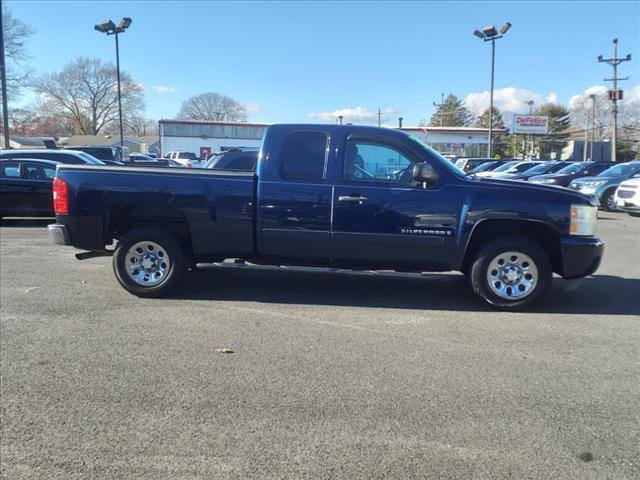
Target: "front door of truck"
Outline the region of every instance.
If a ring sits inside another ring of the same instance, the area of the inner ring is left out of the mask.
[[[344,147],[341,173],[337,168],[333,200],[334,206],[332,233],[332,258],[335,263],[361,263],[365,265],[386,265],[390,268],[418,268],[422,265],[446,265],[450,262],[455,240],[455,230],[457,199],[454,187],[443,183],[426,189],[413,180],[413,164],[426,160],[390,139],[386,141],[378,137],[369,139],[365,137],[348,137]]]
[[[331,197],[332,187],[328,174],[330,136],[320,129],[316,131],[303,130],[290,132],[281,142],[277,142],[277,150],[270,151],[263,160],[267,165],[265,178],[261,178],[259,183],[258,200],[259,221],[258,226],[258,239],[260,251],[267,257],[279,257],[301,261],[307,260],[311,263],[328,263],[330,250]]]

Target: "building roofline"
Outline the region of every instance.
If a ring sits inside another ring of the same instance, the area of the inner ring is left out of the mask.
[[[419,131],[426,132],[430,131],[435,132],[454,132],[477,133],[489,133],[489,128],[473,127],[443,127],[427,126],[423,127],[417,126],[413,126],[411,127],[403,127],[399,129],[405,131]],[[497,132],[504,133],[508,132],[508,129],[504,129],[494,128],[492,132]]]
[[[161,124],[173,123],[178,124],[205,125],[237,126],[267,127],[271,124],[261,123],[239,122],[230,122],[208,121],[181,120],[162,119],[158,121]]]

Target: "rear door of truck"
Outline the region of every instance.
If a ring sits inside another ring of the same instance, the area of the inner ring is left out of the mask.
[[[330,167],[333,163],[331,153],[336,149],[331,145],[334,141],[326,130],[320,126],[316,129],[271,128],[268,134],[270,138],[265,137],[263,156],[257,195],[259,218],[257,233],[260,252],[266,257],[280,257],[302,261],[306,259],[313,263],[324,263],[329,261],[332,195],[332,187]]]

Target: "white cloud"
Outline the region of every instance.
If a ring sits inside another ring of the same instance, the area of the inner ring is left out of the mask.
[[[369,123],[377,123],[378,119],[378,111],[371,111],[362,107],[356,107],[354,108],[344,108],[335,110],[331,112],[316,112],[308,113],[307,117],[314,120],[331,123],[336,122],[337,118],[342,115],[344,123],[364,122]],[[389,107],[382,110],[382,120],[385,121],[385,115],[393,114],[397,112],[394,107]]]
[[[154,85],[153,88],[158,94],[175,93],[177,92],[177,89],[168,86]]]
[[[262,112],[262,107],[260,103],[258,102],[251,102],[244,104],[246,111],[249,116],[254,115],[256,115]]]
[[[606,95],[608,90],[606,86],[599,85],[595,85],[586,89],[583,93],[574,95],[570,98],[569,103],[569,108],[574,109],[583,106],[583,105],[590,95],[595,95],[601,97]]]
[[[534,101],[533,109],[545,103],[560,103],[558,95],[553,92],[546,94],[537,93],[529,90],[512,87],[494,89],[494,106],[498,108],[501,112],[524,113],[528,113],[529,107],[526,102],[532,100]],[[474,115],[479,116],[489,107],[490,101],[490,92],[488,91],[470,93],[466,96],[464,101],[466,106]]]

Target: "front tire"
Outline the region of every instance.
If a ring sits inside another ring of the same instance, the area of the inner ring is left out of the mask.
[[[491,305],[503,310],[522,310],[528,308],[543,297],[551,286],[553,272],[549,258],[545,251],[536,243],[525,237],[517,236],[510,236],[494,240],[478,252],[472,263],[469,278],[474,292]]]
[[[615,211],[616,209],[614,194],[614,190],[612,189],[605,192],[602,197],[601,206],[603,210],[608,211]]]
[[[155,298],[164,296],[176,288],[186,274],[188,267],[188,258],[179,242],[176,238],[161,230],[148,228],[132,230],[120,240],[113,256],[113,266],[116,277],[121,285],[129,292],[140,297],[148,297]]]

